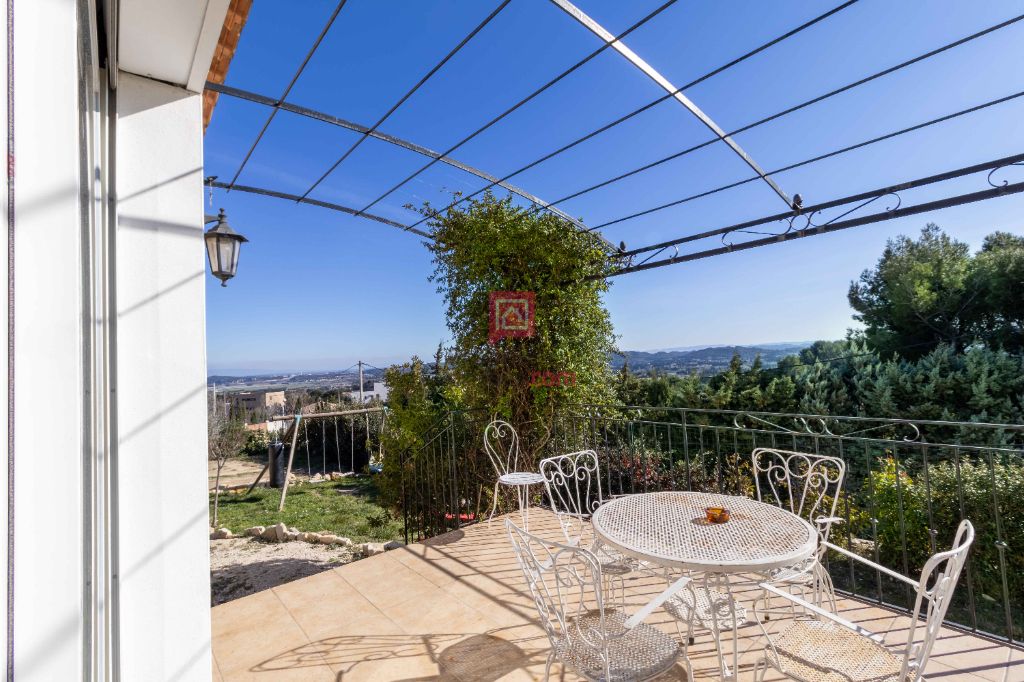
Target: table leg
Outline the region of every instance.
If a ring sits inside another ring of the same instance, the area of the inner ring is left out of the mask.
[[[738,624],[736,619],[735,600],[732,593],[728,574],[716,574],[704,573],[704,586],[710,602],[712,591],[717,588],[725,588],[721,591],[726,595],[726,603],[729,613],[729,621],[720,624],[719,610],[716,604],[710,603],[713,635],[715,639],[719,659],[721,680],[736,680],[738,668]],[[721,640],[721,624],[731,624],[732,638],[732,664],[731,669],[726,663]],[[714,589],[709,582],[714,575]]]
[[[517,487],[521,516],[523,523],[524,530],[529,533],[529,485],[519,485]]]

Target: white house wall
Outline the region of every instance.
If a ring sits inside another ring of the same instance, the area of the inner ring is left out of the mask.
[[[173,680],[210,679],[209,560],[206,442],[205,269],[203,239],[202,130],[201,95],[122,72],[117,87],[117,163],[118,227],[117,231],[118,349],[119,506],[121,673],[124,680]]]
[[[0,646],[0,668],[20,681],[119,679],[131,682],[207,680],[211,679],[205,392],[205,329],[201,94],[120,71],[117,81],[113,160],[103,166],[114,174],[116,228],[93,214],[90,158],[82,122],[103,116],[79,104],[82,88],[79,20],[97,9],[91,0],[14,0],[14,153],[9,162],[14,171],[14,311],[13,340],[0,324],[4,343],[13,341],[14,397],[1,390],[14,426],[13,516],[3,526],[13,528],[13,566],[6,565],[8,533],[0,533],[0,563],[13,582],[13,618],[1,604],[0,617],[13,658]],[[165,40],[159,22],[145,27],[151,37],[133,35],[126,57],[140,44],[157,64],[164,58],[192,82],[211,57],[210,31],[222,23],[226,0],[182,0],[162,7],[181,7],[183,21],[201,34]],[[116,410],[101,428],[112,431],[115,493],[110,510],[96,512],[86,477],[108,454],[95,445],[96,405],[108,398]],[[90,340],[98,328],[115,330],[102,375],[116,381],[108,390],[96,390],[98,344]],[[97,283],[112,285],[117,317],[94,318]],[[113,232],[115,261],[99,265],[90,241]],[[102,541],[109,539],[113,563],[94,563],[94,524],[102,524]],[[115,607],[110,632],[100,630],[94,610]],[[107,602],[99,583],[111,583],[118,600]],[[7,32],[7,3],[0,3],[1,33]],[[137,0],[119,0],[131,20]],[[7,88],[0,88],[1,112],[6,124]],[[5,224],[9,215],[6,176],[2,204]],[[0,466],[0,486],[7,487],[7,466]],[[7,370],[0,372],[0,389],[7,389]],[[196,7],[203,21],[192,21]],[[6,441],[6,419],[0,431]]]
[[[15,381],[14,660],[17,680],[75,680],[81,678],[83,638],[82,444],[82,373],[81,226],[79,210],[79,143],[76,6],[72,0],[16,0],[14,53],[15,187]]]

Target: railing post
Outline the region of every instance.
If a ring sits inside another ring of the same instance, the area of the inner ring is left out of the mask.
[[[410,542],[409,529],[409,506],[406,488],[406,451],[404,448],[399,454],[400,478],[400,484],[403,513],[403,522],[404,540],[407,546]]]

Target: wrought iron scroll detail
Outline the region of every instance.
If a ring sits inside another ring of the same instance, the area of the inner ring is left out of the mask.
[[[843,424],[853,426],[861,424],[861,420],[847,420],[835,417],[817,416],[790,416],[786,418],[792,421],[792,427],[768,419],[762,414],[743,412],[734,415],[733,424],[737,429],[745,430],[766,427],[776,433],[822,437],[845,438],[880,432],[889,431],[891,435],[878,434],[880,438],[910,443],[923,441],[920,429],[915,423],[907,421],[887,421],[870,426],[848,430],[841,428]]]
[[[1012,166],[1024,166],[1024,162],[1014,162],[1012,163],[998,166],[990,171],[987,176],[987,182],[991,187],[999,189],[1009,185],[1009,181],[1005,179],[1000,183],[998,182],[993,182],[993,175],[999,171],[1004,170]]]

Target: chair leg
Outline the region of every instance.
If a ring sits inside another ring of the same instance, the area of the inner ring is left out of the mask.
[[[524,531],[529,532],[528,517],[529,519],[529,490],[528,486],[518,486],[517,489],[521,516]]]
[[[490,514],[488,518],[488,525],[491,521],[496,512],[498,497],[497,495],[499,484],[496,482],[494,486],[492,495],[493,499],[492,509]]]
[[[827,601],[828,605],[833,613],[837,613],[837,604],[834,587],[831,577],[825,567],[819,564],[816,570],[815,580],[820,596],[818,606],[820,606]]]
[[[762,658],[756,662],[754,672],[754,682],[763,682],[763,681],[768,669],[768,665],[766,659]]]

